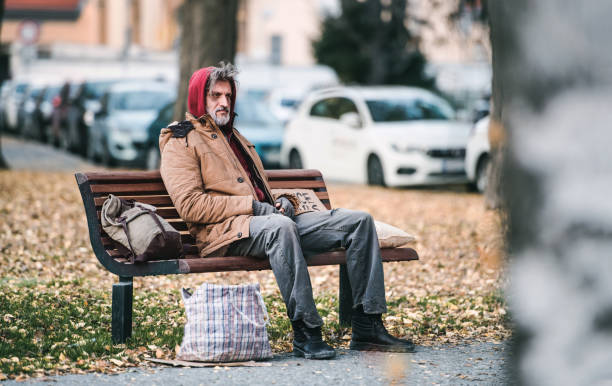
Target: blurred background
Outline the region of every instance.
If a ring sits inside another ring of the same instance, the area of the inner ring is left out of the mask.
[[[0,124],[4,135],[47,144],[103,166],[155,169],[159,166],[158,131],[184,115],[188,78],[195,69],[224,60],[238,64],[240,70],[237,127],[253,142],[267,167],[319,168],[333,179],[392,186],[459,183],[481,191],[485,188],[488,159],[486,128],[477,131],[474,123],[488,114],[491,91],[490,46],[486,2],[479,0],[432,1],[416,0],[235,0],[229,1],[155,0],[4,0],[0,53]],[[472,136],[477,148],[465,157]]]

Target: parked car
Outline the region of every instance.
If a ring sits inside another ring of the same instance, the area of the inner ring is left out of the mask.
[[[486,188],[490,166],[490,146],[488,137],[489,123],[489,115],[478,121],[473,127],[470,136],[466,150],[466,168],[467,176],[474,189],[482,193]]]
[[[10,132],[18,133],[20,129],[20,123],[18,119],[18,111],[23,102],[29,86],[27,82],[23,81],[13,81],[7,84],[6,94],[3,99],[2,112],[4,129]]]
[[[64,122],[66,127],[62,131],[67,137],[65,142],[69,150],[76,152],[84,156],[87,156],[87,150],[88,140],[87,135],[89,126],[93,123],[93,118],[95,114],[100,108],[100,100],[104,92],[113,84],[117,83],[117,80],[99,80],[97,81],[85,81],[77,86],[73,87],[74,91],[67,102],[66,118]]]
[[[168,103],[160,109],[158,115],[149,126],[147,130],[148,134],[147,136],[146,147],[141,164],[142,168],[149,170],[155,170],[159,168],[160,163],[159,137],[161,129],[167,127],[172,122],[173,112],[175,104],[175,100]]]
[[[285,167],[319,169],[327,178],[335,180],[376,185],[399,186],[427,184],[467,183],[464,166],[465,149],[470,126],[454,120],[454,110],[445,100],[423,89],[408,87],[338,87],[314,92],[302,103],[297,115],[287,126],[281,153],[281,162]]]
[[[272,113],[284,126],[296,113],[301,102],[304,98],[307,92],[303,89],[295,88],[278,88],[271,91],[268,97],[268,104]]]
[[[7,103],[12,86],[12,81],[8,79],[3,81],[0,87],[0,130],[5,130],[6,124],[5,120],[6,114],[5,110],[7,105]]]
[[[48,142],[47,137],[51,130],[53,107],[53,99],[59,94],[60,86],[56,85],[50,85],[44,87],[35,102],[34,111],[26,116],[24,123],[23,134],[26,138],[34,139],[43,142]]]
[[[29,88],[24,97],[24,99],[18,110],[18,120],[20,128],[19,133],[22,136],[26,138],[34,138],[35,136],[33,132],[32,124],[33,120],[37,119],[36,115],[38,107],[44,91],[45,87],[38,85],[36,85]]]
[[[148,136],[147,129],[158,113],[160,108],[175,99],[175,85],[163,82],[146,81],[116,83],[109,87],[102,97],[100,109],[97,114],[87,136],[89,140],[87,151],[88,158],[93,159],[101,158],[103,164],[111,166],[115,164],[132,165],[138,166],[146,150],[145,146]]]
[[[242,94],[237,96],[236,109],[236,117],[234,125],[254,146],[264,165],[268,169],[280,167],[280,152],[284,130],[280,122],[276,120],[263,101],[259,98],[250,94]],[[159,150],[159,134],[162,128],[167,127],[172,120],[174,101],[161,108],[157,117],[149,127],[148,132],[147,148],[146,155],[142,161],[142,166],[150,171],[159,168],[160,157]]]

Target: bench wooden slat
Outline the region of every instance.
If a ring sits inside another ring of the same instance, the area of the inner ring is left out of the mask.
[[[102,231],[101,234],[100,238],[103,246],[108,249],[113,249],[114,247],[113,240],[109,237]],[[181,241],[184,243],[188,244],[195,245],[195,239],[188,233],[184,231],[182,232],[181,233]]]
[[[173,203],[170,197],[164,191],[165,195],[152,195],[154,196],[146,195],[141,196],[129,195],[116,195],[116,196],[127,200],[131,199],[158,207],[172,207]],[[95,197],[94,201],[96,208],[100,208],[103,204],[107,198],[107,194],[103,196]],[[321,201],[328,200],[329,202],[329,193],[325,191],[314,192]]]
[[[159,182],[133,183],[125,184],[101,184],[91,185],[91,189],[93,193],[102,193],[106,194],[111,193],[122,193],[126,194],[137,193],[157,193],[168,194],[164,185],[161,181]]]
[[[90,183],[95,184],[100,182],[117,181],[115,182],[126,181],[133,182],[143,180],[161,180],[160,172],[157,170],[155,171],[121,171],[99,172],[94,172],[84,173]],[[323,177],[320,171],[312,169],[302,169],[298,170],[294,169],[280,169],[278,170],[265,170],[266,174],[270,180],[279,179],[288,179],[319,178]]]
[[[275,170],[266,170],[266,174],[269,180],[286,179],[314,179],[318,178],[322,179],[322,175],[320,171],[315,169],[277,169]]]
[[[171,199],[167,194],[167,192],[164,192],[163,195],[145,195],[141,196],[129,195],[123,195],[115,194],[116,196],[127,200],[132,199],[158,207],[173,207],[173,203]],[[94,203],[97,208],[101,207],[107,198],[107,194],[103,196],[95,197],[94,199]]]
[[[199,257],[199,251],[196,245],[190,244],[184,244],[183,247],[183,254],[187,256],[191,256],[191,258],[194,258]],[[123,258],[128,259],[128,256],[125,256],[125,254],[116,249],[106,249],[107,253],[116,260],[120,258]]]
[[[271,268],[268,260],[251,257],[228,256],[226,257],[213,257],[190,259],[183,259],[179,260],[179,265],[182,273],[203,273],[208,272],[266,270]],[[346,263],[346,256],[345,251],[334,251],[308,257],[307,262],[308,266],[337,265]],[[381,249],[382,260],[385,262],[393,262],[418,260],[418,255],[414,249],[410,248],[392,248],[390,249]]]
[[[163,218],[168,220],[169,219],[180,219],[180,217],[178,213],[175,208],[157,208],[155,212],[156,213]],[[101,210],[97,210],[96,212],[98,219],[101,219]]]
[[[202,258],[192,252],[192,254],[186,254],[185,258],[178,260],[182,273],[203,273],[212,272],[266,270],[271,269],[270,265],[268,260],[249,256],[240,256],[210,257]],[[313,266],[334,265],[346,263],[346,256],[345,251],[335,251],[312,256],[307,258],[307,266]],[[383,262],[394,262],[418,260],[418,256],[415,250],[411,248],[392,248],[390,249],[382,249],[381,252]],[[129,259],[123,256],[118,251],[113,251],[112,255],[115,260],[124,264],[132,264]],[[137,265],[142,263],[134,263]]]
[[[321,180],[273,180],[269,181],[272,189],[278,188],[291,189],[301,188],[306,189],[318,189],[325,188],[325,182]]]

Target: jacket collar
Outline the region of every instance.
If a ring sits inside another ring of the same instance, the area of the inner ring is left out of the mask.
[[[209,114],[205,114],[197,118],[189,112],[185,112],[185,118],[193,124],[196,129],[199,128],[205,131],[210,132],[218,132],[225,135],[227,139],[226,133],[218,127],[213,118]],[[230,132],[230,136],[234,134],[236,128],[232,128]]]

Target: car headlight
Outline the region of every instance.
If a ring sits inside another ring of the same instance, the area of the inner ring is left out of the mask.
[[[84,114],[83,116],[83,120],[86,125],[91,127],[94,121],[94,114],[91,110],[87,110]]]
[[[405,146],[394,144],[392,144],[391,147],[394,151],[402,153],[421,153],[425,151],[425,150],[419,147],[411,146]]]

